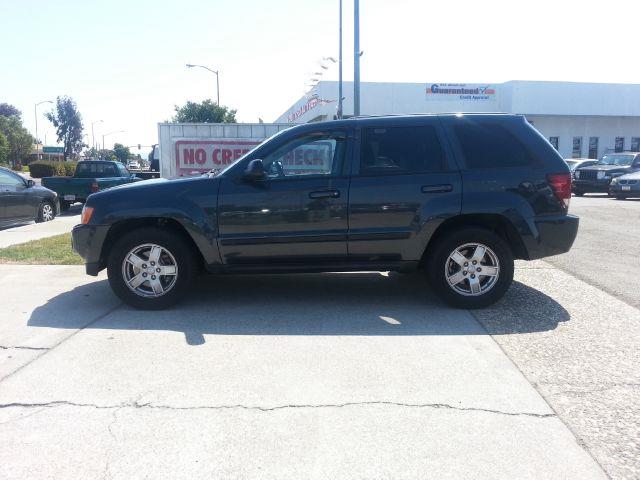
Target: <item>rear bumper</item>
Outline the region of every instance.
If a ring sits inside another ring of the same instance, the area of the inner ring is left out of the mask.
[[[577,235],[579,223],[579,217],[572,215],[566,215],[564,216],[556,216],[534,220],[537,235],[525,241],[528,252],[528,256],[530,260],[538,259],[559,254],[565,253],[569,251],[574,242]]]
[[[72,248],[77,253],[85,260],[86,273],[94,276],[98,274],[106,265],[102,257],[102,248],[109,229],[109,225],[76,225],[72,231]]]

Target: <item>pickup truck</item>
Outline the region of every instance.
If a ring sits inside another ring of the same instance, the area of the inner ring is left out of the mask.
[[[113,161],[83,161],[78,163],[75,173],[73,177],[46,177],[42,179],[42,185],[58,194],[61,210],[68,210],[71,204],[78,202],[84,203],[89,195],[98,191],[119,185],[143,180],[129,172],[123,164]]]
[[[157,179],[91,194],[84,206],[80,225],[73,227],[73,249],[84,258],[88,275],[95,275],[106,267],[111,288],[124,302],[142,309],[167,308],[189,292],[192,282],[201,271],[215,274],[280,272],[373,271],[422,271],[440,298],[460,308],[484,307],[500,299],[512,283],[515,259],[533,260],[568,251],[576,237],[579,219],[567,213],[571,196],[571,178],[569,167],[550,144],[522,116],[493,114],[459,114],[370,117],[304,124],[280,132],[216,174],[168,180]]]

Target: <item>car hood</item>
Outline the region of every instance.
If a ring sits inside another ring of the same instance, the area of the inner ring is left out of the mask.
[[[636,171],[638,172],[635,172],[623,175],[619,177],[617,177],[618,179],[631,180],[640,180],[640,171]]]
[[[208,182],[210,186],[212,181],[217,179],[207,176],[200,176],[196,177],[183,177],[172,179],[167,179],[163,178],[144,180],[116,186],[90,195],[89,199],[89,203],[106,203],[126,201],[142,201],[147,200],[151,202],[156,202],[165,197],[175,197],[194,189],[199,188],[203,183]]]
[[[578,170],[583,171],[601,171],[613,173],[620,172],[625,172],[629,170],[631,166],[607,165],[594,165],[592,166],[582,167],[578,167],[577,171]]]

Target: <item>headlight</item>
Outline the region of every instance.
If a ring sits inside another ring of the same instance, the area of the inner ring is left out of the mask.
[[[574,172],[574,177],[577,179],[581,178],[580,177],[580,170],[578,170]]]
[[[613,178],[611,182],[611,185],[614,185],[618,183],[618,179],[617,178]]]

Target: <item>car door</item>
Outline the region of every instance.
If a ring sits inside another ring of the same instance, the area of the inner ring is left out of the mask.
[[[0,171],[0,195],[2,198],[0,201],[4,211],[3,216],[8,221],[13,221],[23,219],[31,218],[35,217],[35,212],[26,194],[27,186],[25,181],[22,177],[4,169]]]
[[[347,257],[347,215],[349,178],[346,169],[350,149],[349,129],[337,129],[332,131],[317,130],[282,140],[261,154],[268,177],[263,181],[247,181],[240,175],[222,177],[219,198],[219,247],[224,264],[261,264],[282,265],[345,261]]]
[[[433,231],[445,219],[460,213],[462,189],[460,174],[454,162],[437,117],[424,117],[396,123],[373,121],[364,124],[358,131],[357,150],[350,187],[348,248],[350,261],[387,263],[419,260]]]

